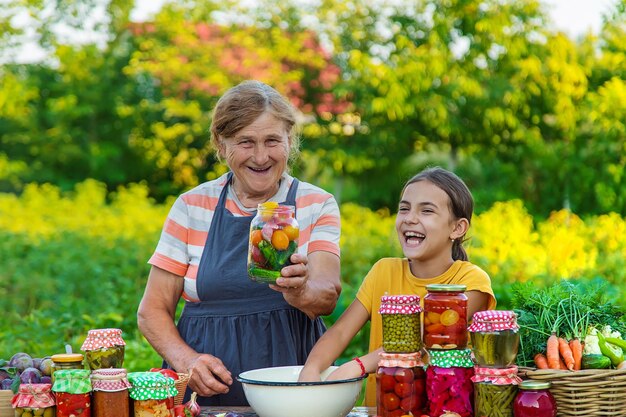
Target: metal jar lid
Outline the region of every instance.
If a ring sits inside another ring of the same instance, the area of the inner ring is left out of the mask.
[[[551,383],[548,381],[525,380],[524,380],[519,386],[520,389],[525,390],[543,390],[548,389],[551,387]]]
[[[432,292],[462,292],[466,291],[467,287],[466,285],[458,284],[430,284],[426,286],[427,291]]]

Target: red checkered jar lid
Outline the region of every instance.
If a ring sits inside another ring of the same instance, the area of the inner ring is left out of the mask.
[[[385,295],[381,297],[381,305],[379,309],[379,314],[419,314],[422,310],[420,306],[420,297],[416,295]]]
[[[17,394],[12,399],[11,403],[13,408],[46,408],[55,406],[55,399],[51,391],[51,384],[21,384]]]
[[[516,313],[512,311],[500,310],[488,310],[486,311],[481,311],[474,313],[471,324],[468,329],[471,332],[488,332],[510,330],[518,330],[517,317]]]
[[[518,374],[518,366],[511,366],[506,368],[498,368],[476,367],[474,368],[475,374],[471,378],[473,382],[488,382],[497,385],[519,385],[522,381]]]
[[[422,359],[422,356],[420,352],[404,353],[392,353],[382,352],[379,354],[379,358],[378,367],[395,367],[410,368],[418,366],[424,366]]]
[[[94,391],[102,391],[113,392],[125,390],[131,387],[131,385],[127,379],[127,373],[125,369],[121,368],[107,368],[103,369],[99,369],[93,370],[90,376],[91,378],[92,386]]]
[[[81,350],[87,351],[118,346],[125,346],[125,343],[121,335],[122,333],[121,329],[115,329],[112,328],[108,329],[97,329],[89,330],[87,337],[81,346]]]

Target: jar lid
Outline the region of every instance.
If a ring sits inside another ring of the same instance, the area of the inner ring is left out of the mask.
[[[462,292],[466,291],[467,287],[466,285],[456,284],[430,284],[426,286],[427,291],[432,292]]]
[[[54,377],[55,381],[51,391],[58,392],[64,392],[72,394],[84,394],[92,391],[92,385],[89,376],[91,371],[80,369],[62,369],[54,372]]]
[[[526,380],[523,380],[519,387],[519,388],[525,390],[539,390],[548,389],[551,387],[551,383],[548,381]]]
[[[176,396],[178,392],[175,386],[175,380],[157,372],[133,372],[128,374],[128,379],[131,385],[129,392],[131,398],[135,400],[144,400],[153,399],[160,400]]]
[[[81,350],[85,351],[126,345],[121,335],[123,330],[119,329],[110,328],[108,329],[97,329],[89,330],[87,337],[81,346]]]
[[[471,332],[490,331],[515,330],[519,329],[517,322],[517,315],[514,311],[502,310],[488,310],[486,311],[479,311],[474,313],[472,320],[472,323],[467,330]]]
[[[448,368],[456,367],[471,368],[475,367],[472,358],[472,354],[471,349],[453,349],[451,350],[429,350],[430,360],[430,365],[439,367]]]
[[[51,356],[52,361],[58,363],[59,363],[82,362],[84,358],[84,355],[79,353],[71,353],[67,354],[56,354]]]
[[[131,385],[127,379],[127,373],[125,369],[121,368],[106,368],[102,369],[97,369],[92,371],[91,376],[93,390],[98,391],[115,392],[125,390],[131,387]]]
[[[18,393],[12,398],[11,402],[12,408],[23,408],[27,407],[32,408],[46,408],[55,406],[55,399],[51,391],[51,384],[21,384]]]
[[[419,304],[420,297],[416,295],[383,295],[381,298],[381,305],[379,309],[379,314],[416,314],[421,312],[422,310]]]
[[[495,385],[519,385],[522,381],[518,374],[518,366],[512,366],[505,368],[496,368],[480,367],[476,366],[474,369],[474,376],[470,379],[474,382],[489,382]]]
[[[422,356],[420,352],[404,353],[392,353],[382,352],[379,354],[379,358],[378,366],[387,367],[395,367],[410,368],[418,366],[424,366],[422,360]]]

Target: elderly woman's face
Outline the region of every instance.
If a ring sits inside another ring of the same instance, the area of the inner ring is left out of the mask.
[[[247,201],[241,201],[247,205],[264,201],[272,196],[277,192],[279,180],[286,168],[290,149],[290,142],[285,123],[275,117],[269,112],[265,112],[249,125],[230,138],[221,138],[220,143],[220,152],[235,176],[234,186],[240,198],[245,197]]]

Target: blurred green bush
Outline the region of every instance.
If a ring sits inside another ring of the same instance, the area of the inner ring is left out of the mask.
[[[128,344],[125,365],[131,372],[161,365],[161,360],[136,329],[136,312],[150,268],[146,263],[156,244],[170,203],[159,205],[150,200],[145,185],[131,185],[109,193],[101,183],[89,180],[78,185],[72,193],[62,194],[57,187],[48,185],[29,185],[22,195],[0,194],[0,295],[3,319],[0,323],[0,358],[8,358],[19,350],[38,357],[63,352],[67,343],[78,352],[89,328],[120,327]],[[622,290],[625,279],[626,239],[626,223],[620,215],[609,214],[590,217],[584,220],[565,210],[554,212],[547,220],[535,223],[520,200],[494,204],[489,210],[475,216],[467,244],[470,259],[490,273],[500,308],[509,306],[508,288],[514,282],[531,280],[539,286],[547,285],[562,278],[588,279],[602,277],[613,285],[613,291],[622,303],[626,301]],[[342,234],[341,238],[343,291],[335,312],[324,319],[330,326],[353,300],[363,278],[377,258],[402,255],[396,236],[393,214],[383,210],[375,212],[354,204],[343,204],[342,209]],[[367,350],[368,331],[366,327],[343,354],[341,362]]]

